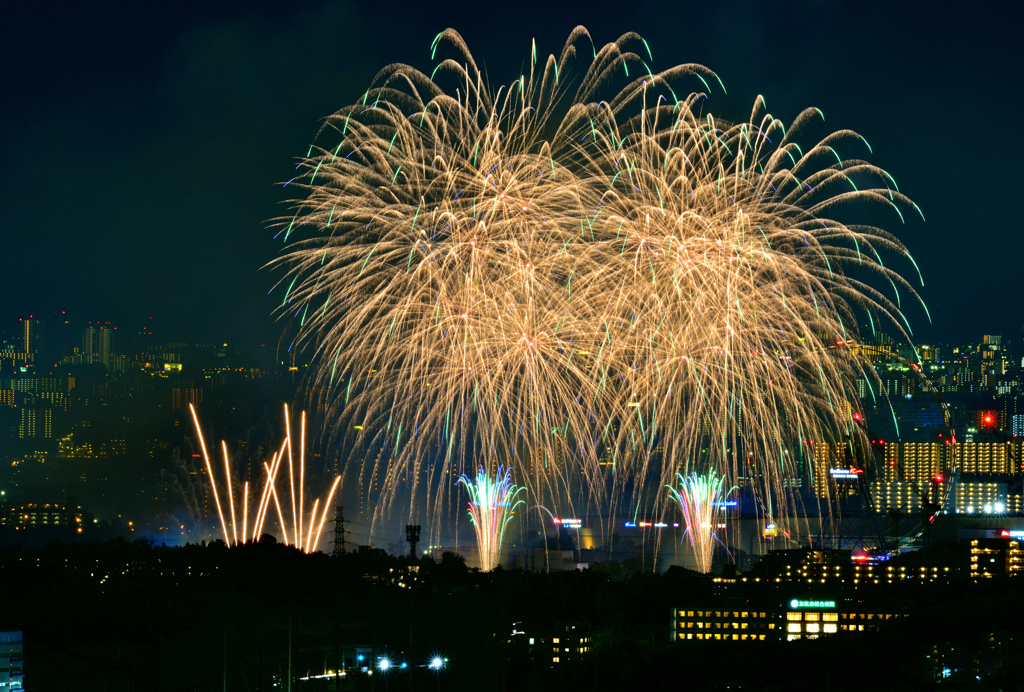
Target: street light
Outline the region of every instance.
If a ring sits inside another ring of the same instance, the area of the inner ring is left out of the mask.
[[[378,668],[384,676],[385,690],[389,690],[389,681],[387,673],[390,669],[392,665],[391,661],[386,657],[382,657],[378,659]]]
[[[440,691],[440,672],[446,667],[448,660],[447,658],[435,655],[430,660],[427,667],[436,674],[438,691]]]

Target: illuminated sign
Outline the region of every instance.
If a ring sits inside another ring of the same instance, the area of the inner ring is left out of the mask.
[[[718,507],[735,507],[739,505],[738,501],[734,500],[729,500],[725,501],[713,502],[712,505]]]
[[[997,538],[1008,538],[1019,539],[1024,538],[1024,530],[995,529],[988,531],[988,537]]]
[[[859,474],[864,473],[861,469],[848,468],[830,468],[830,476],[835,480],[857,480]]]
[[[763,533],[764,538],[768,539],[773,538],[778,536],[778,530],[776,524],[772,523],[767,523],[764,528]]]
[[[790,601],[789,606],[794,609],[803,608],[836,608],[836,602],[831,600],[802,600],[794,599]]]
[[[180,372],[182,369],[182,363],[164,363],[163,366],[164,371],[171,371]]]
[[[553,523],[557,526],[561,526],[562,528],[573,529],[578,529],[582,528],[582,520],[577,518],[559,518],[553,518]]]

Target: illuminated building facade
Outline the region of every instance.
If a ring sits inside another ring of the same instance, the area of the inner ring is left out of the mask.
[[[0,692],[5,692],[24,689],[24,659],[22,631],[0,632]]]
[[[840,550],[812,549],[795,549],[772,550],[759,561],[752,571],[757,578],[765,578],[776,581],[818,583],[841,582],[851,577],[850,551]]]
[[[935,475],[946,471],[945,454],[946,445],[936,442],[896,442],[885,445],[885,481],[906,481],[929,482]]]
[[[969,540],[970,552],[970,574],[973,579],[987,579],[996,577],[1017,576],[1024,574],[1024,545],[1022,541],[1024,533],[1017,531],[1018,536],[1010,536],[1008,531],[1008,538],[973,539]]]
[[[514,656],[525,657],[532,666],[553,667],[580,660],[584,656],[592,652],[592,640],[588,630],[584,626],[567,624],[549,628],[535,628],[528,626],[524,629],[519,629],[520,623],[514,626],[511,638],[507,641]]]
[[[961,481],[955,488],[955,508],[958,513],[976,514],[1009,513],[1020,513],[1020,495],[1009,496],[1007,483],[979,481]]]
[[[64,505],[52,503],[24,503],[4,505],[3,510],[0,514],[0,526],[22,529],[37,527],[77,527],[80,534],[84,524],[91,519],[89,515],[80,508],[70,509]]]
[[[698,641],[730,641],[753,642],[779,639],[777,627],[780,623],[774,610],[766,603],[757,603],[744,599],[721,598],[672,610],[672,636],[673,640]]]
[[[957,445],[958,466],[961,473],[998,474],[1011,474],[1017,471],[1012,462],[1013,452],[1012,443],[1006,442],[972,442]]]
[[[836,441],[831,442],[819,441],[813,444],[813,470],[814,474],[813,487],[815,496],[822,498],[836,497],[838,495],[852,495],[857,493],[857,481],[856,476],[852,470],[855,465],[850,442]]]
[[[785,640],[790,641],[801,639],[813,639],[842,632],[858,632],[878,630],[888,622],[908,617],[909,613],[902,607],[890,605],[883,602],[872,604],[861,601],[791,599],[785,603]]]
[[[33,439],[37,438],[48,439],[53,438],[53,419],[52,410],[48,408],[20,408],[20,420],[18,428],[18,437],[22,439]]]
[[[844,632],[859,632],[876,630],[910,615],[906,607],[884,601],[871,602],[849,599],[790,598],[782,601],[735,599],[723,599],[674,609],[672,613],[672,639],[682,641],[704,640],[750,642],[812,639]]]

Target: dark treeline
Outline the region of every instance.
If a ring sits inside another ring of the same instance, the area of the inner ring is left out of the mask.
[[[337,558],[304,554],[271,541],[229,550],[220,542],[171,548],[120,539],[94,544],[49,543],[43,548],[8,547],[0,551],[0,585],[6,596],[0,630],[24,630],[27,688],[40,691],[117,690],[286,690],[290,643],[293,690],[335,690],[335,681],[297,679],[337,668],[339,650],[349,671],[340,690],[516,690],[827,690],[1018,689],[1024,674],[1021,657],[979,669],[981,679],[934,682],[935,645],[954,646],[981,659],[994,633],[1021,642],[1024,601],[1017,578],[981,585],[903,587],[896,597],[913,597],[916,615],[885,631],[782,644],[735,642],[671,642],[671,608],[714,596],[714,583],[707,577],[674,567],[662,575],[634,571],[617,563],[597,564],[588,570],[547,574],[501,569],[485,574],[467,569],[461,557],[447,553],[440,562],[391,557],[375,548]],[[567,657],[555,666],[529,657],[527,638],[559,636],[575,627],[592,651]],[[369,659],[386,655],[398,668],[386,674],[360,675],[355,651],[365,650]],[[448,666],[438,674],[425,667],[434,654],[448,657]]]

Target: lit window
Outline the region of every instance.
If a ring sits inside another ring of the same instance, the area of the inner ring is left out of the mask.
[[[815,621],[815,622],[820,620],[820,613],[811,613],[809,612],[804,614],[804,619],[807,621]]]
[[[787,627],[787,631],[790,632],[800,632],[801,630],[801,624],[797,624],[793,623],[795,624],[789,624]]]
[[[820,624],[807,624],[806,627],[806,631],[810,633],[816,633],[820,631]]]
[[[787,612],[787,621],[800,621],[802,618],[802,613],[798,612]]]
[[[821,620],[828,622],[834,622],[838,621],[838,613],[824,613]]]
[[[823,633],[833,633],[837,632],[837,624],[823,624]]]

